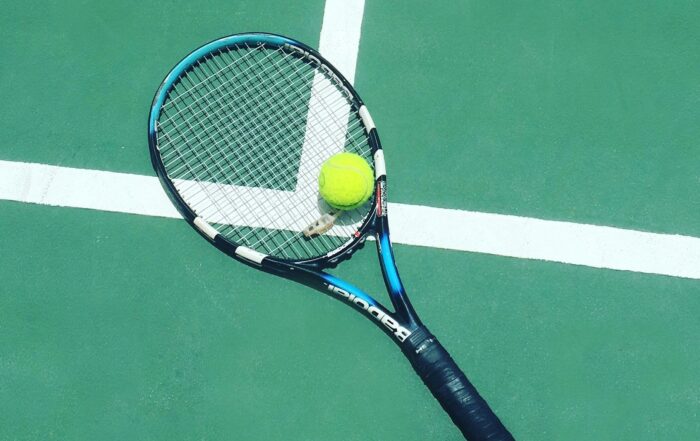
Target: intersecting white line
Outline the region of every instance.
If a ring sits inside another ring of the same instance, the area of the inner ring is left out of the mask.
[[[307,123],[297,178],[296,193],[302,193],[316,187],[315,180],[322,163],[326,158],[314,153],[318,151],[341,153],[344,147],[350,110],[350,105],[341,99],[338,107],[328,108],[323,105],[324,100],[330,100],[321,91],[326,90],[341,95],[327,78],[321,73],[315,73],[313,80],[308,107]],[[326,0],[319,42],[319,50],[345,77],[352,84],[354,80],[365,0]],[[324,124],[340,125],[331,131],[325,129]],[[330,133],[330,139],[319,134]]]
[[[700,238],[680,235],[661,234],[609,227],[469,211],[390,203],[389,208],[393,241],[397,243],[539,260],[695,279],[700,279]],[[159,217],[176,218],[181,217],[168,199],[156,177],[0,160],[0,200],[6,200],[55,206],[81,208]],[[319,50],[351,83],[354,79],[364,5],[364,0],[326,0]],[[291,230],[298,230],[299,225],[288,225]]]
[[[326,0],[318,50],[332,65],[337,68],[350,83],[354,82],[364,8],[364,0]]]
[[[389,205],[390,220],[393,242],[398,243],[564,263],[696,279],[700,279],[700,238],[678,235],[652,233],[602,226],[536,219],[532,218],[394,203]],[[82,208],[133,214],[174,218],[180,218],[155,177],[95,170],[71,168],[20,162],[0,161],[0,199],[55,206]]]

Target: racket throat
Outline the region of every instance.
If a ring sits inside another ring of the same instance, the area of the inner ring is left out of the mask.
[[[423,326],[408,298],[397,269],[389,237],[388,228],[388,224],[385,217],[380,220],[380,228],[376,235],[377,250],[384,281],[390,296],[390,299],[398,315],[402,317],[411,329],[421,326]]]
[[[411,335],[411,331],[396,320],[388,311],[376,304],[372,304],[367,300],[361,296],[354,294],[347,290],[334,285],[328,282],[327,289],[337,297],[353,305],[367,315],[383,326],[385,331],[392,335],[398,342],[402,343]]]

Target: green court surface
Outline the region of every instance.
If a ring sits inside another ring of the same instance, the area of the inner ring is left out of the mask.
[[[462,438],[392,342],[357,313],[316,292],[236,263],[206,243],[182,220],[0,201],[0,425],[0,440],[457,440]],[[699,237],[700,231],[700,6],[695,2],[569,1],[501,2],[365,1],[355,85],[371,110],[386,150],[391,202],[524,216]],[[396,244],[398,267],[417,310],[519,440],[700,440],[700,280]],[[7,0],[0,15],[0,159],[154,176],[147,150],[146,119],[154,92],[170,68],[194,47],[226,34],[261,30],[288,35],[317,48],[324,14],[324,1],[144,2],[53,1],[29,2]],[[374,293],[384,292],[372,245],[335,272]]]

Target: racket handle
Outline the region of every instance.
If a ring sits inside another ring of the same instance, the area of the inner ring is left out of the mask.
[[[513,437],[498,418],[441,344],[425,327],[421,326],[405,340],[402,349],[421,379],[451,418],[467,440],[472,441],[514,441]]]

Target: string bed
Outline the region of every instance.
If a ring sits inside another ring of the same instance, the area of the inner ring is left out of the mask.
[[[324,255],[338,248],[351,239],[369,212],[373,200],[354,210],[343,213],[329,231],[314,238],[306,238],[301,231],[331,209],[319,198],[317,180],[321,164],[332,155],[344,151],[357,153],[372,163],[371,152],[363,124],[352,96],[335,76],[316,60],[293,48],[243,45],[214,52],[201,59],[181,75],[169,91],[157,121],[157,146],[167,175],[189,207],[231,241],[263,253],[290,260],[305,260]]]

